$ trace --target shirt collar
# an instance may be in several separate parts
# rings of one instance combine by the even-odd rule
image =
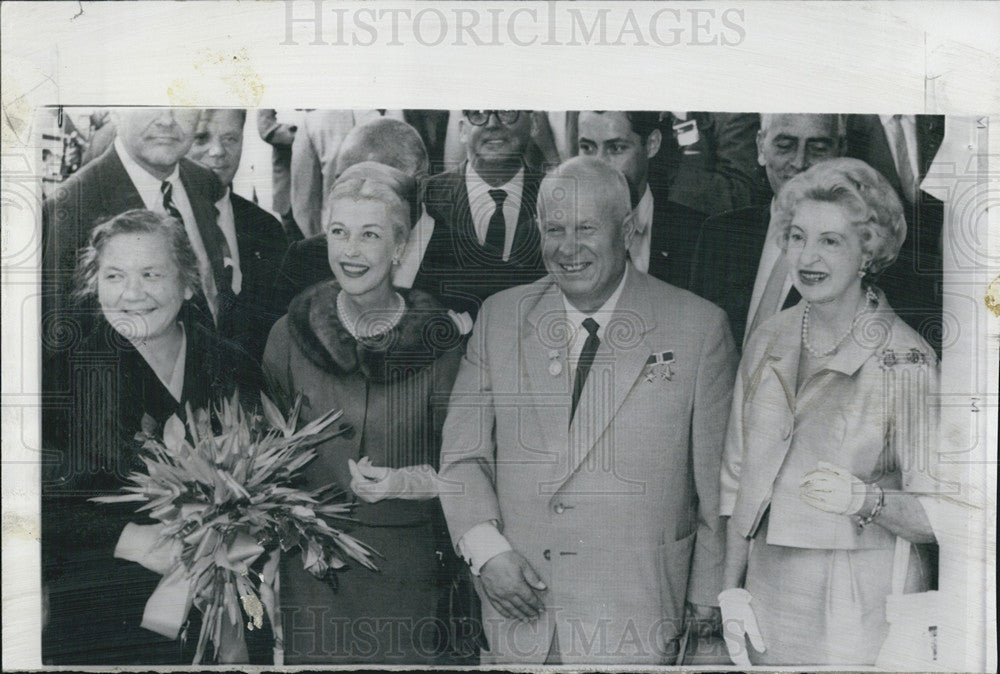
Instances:
[[[492,202],[492,197],[488,196],[491,189],[503,189],[507,194],[506,200],[520,202],[524,181],[524,170],[523,165],[510,180],[503,184],[495,187],[488,184],[476,171],[471,165],[467,163],[466,176],[466,187],[469,195],[470,203],[475,199],[486,198]]]
[[[632,212],[633,218],[633,229],[636,234],[643,234],[652,224],[654,208],[654,202],[652,193],[648,183],[642,197]]]
[[[136,188],[141,192],[145,190],[154,189],[158,192],[163,181],[151,174],[134,160],[126,149],[120,137],[116,137],[114,143],[115,149],[125,169]],[[165,179],[175,185],[179,182],[179,163],[174,166],[173,172]]]
[[[595,311],[589,314],[585,314],[575,307],[569,301],[564,294],[560,291],[569,324],[576,328],[580,326],[585,318],[599,315],[608,316],[614,312],[625,285],[626,280],[630,272],[629,268],[631,265],[627,263],[625,271],[617,287],[610,297],[606,300],[604,304]],[[607,318],[603,318],[605,319],[598,322],[602,328],[607,322]]]

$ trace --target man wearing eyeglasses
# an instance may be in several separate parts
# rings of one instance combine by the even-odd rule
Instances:
[[[466,312],[474,319],[485,297],[513,286],[532,282],[544,275],[535,218],[538,185],[541,177],[526,166],[523,155],[531,136],[531,111],[503,110],[464,110],[459,127],[460,137],[466,149],[466,160],[456,169],[435,176],[428,181],[424,198],[427,211],[434,221],[434,228],[412,287],[434,294],[446,307],[460,314]]]

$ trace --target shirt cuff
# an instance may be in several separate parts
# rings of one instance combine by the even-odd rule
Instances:
[[[459,553],[469,566],[473,575],[479,576],[482,566],[491,559],[496,556],[512,549],[512,547],[505,537],[499,532],[496,522],[492,521],[478,524],[467,531],[458,542],[458,549]]]

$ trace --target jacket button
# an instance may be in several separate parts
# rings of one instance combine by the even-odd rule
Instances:
[[[551,559],[551,551],[550,549],[546,549],[545,551],[544,549],[543,555],[544,559],[548,561]]]
[[[788,440],[791,434],[792,428],[791,424],[786,424],[783,428],[782,436],[784,440]]]
[[[563,514],[566,508],[565,507],[562,503],[559,503],[555,505],[554,510],[556,514]]]

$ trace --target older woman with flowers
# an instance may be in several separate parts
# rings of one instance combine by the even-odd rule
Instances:
[[[789,267],[803,301],[765,321],[747,343],[737,380],[722,471],[721,515],[729,517],[723,591],[720,595],[727,649],[737,665],[873,665],[887,631],[885,605],[901,567],[894,564],[898,538],[922,545],[936,540],[918,495],[936,488],[925,466],[938,422],[927,394],[936,392],[939,365],[927,343],[897,316],[875,284],[879,273],[894,262],[907,231],[901,204],[887,181],[866,163],[851,159],[836,159],[817,165],[789,181],[777,197],[775,217],[782,226]],[[915,546],[907,546],[909,562],[902,574],[908,591],[928,590],[930,570]]]
[[[156,586],[160,576],[133,563],[114,559],[115,544],[126,522],[143,520],[132,503],[110,506],[87,502],[88,497],[117,493],[130,471],[143,468],[135,435],[141,431],[156,433],[173,414],[184,420],[187,403],[197,410],[230,395],[236,387],[245,399],[255,400],[262,385],[261,371],[243,351],[219,337],[201,321],[192,318],[190,302],[200,287],[197,261],[182,224],[169,217],[139,209],[125,212],[94,228],[87,246],[80,252],[76,275],[78,296],[98,316],[92,332],[65,346],[44,366],[43,445],[51,454],[43,464],[43,566],[50,600],[49,621],[43,631],[43,660],[48,664],[182,664],[191,660],[183,645],[141,627],[144,603]]]
[[[358,163],[343,171],[327,196],[323,217],[333,278],[306,289],[291,302],[288,314],[273,327],[265,352],[264,369],[272,395],[287,408],[300,393],[303,397],[300,418],[304,422],[340,407],[349,430],[319,446],[317,458],[305,469],[310,488],[333,486],[359,501],[351,534],[380,551],[378,575],[360,567],[336,570],[320,581],[293,560],[282,568],[282,607],[285,617],[285,661],[296,664],[415,664],[435,662],[437,642],[438,564],[437,530],[441,522],[436,471],[445,406],[458,367],[462,336],[454,317],[426,293],[394,289],[390,274],[401,258],[413,222],[419,214],[415,180],[398,170],[373,162]]]

